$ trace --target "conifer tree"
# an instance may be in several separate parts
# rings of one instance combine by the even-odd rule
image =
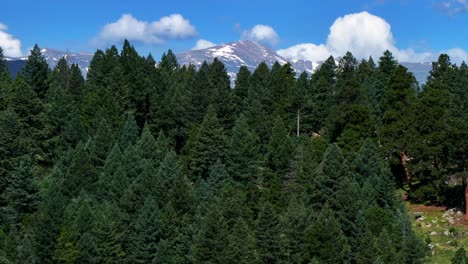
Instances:
[[[54,250],[56,246],[56,242],[59,235],[60,227],[63,220],[63,215],[67,201],[64,197],[62,187],[63,183],[63,173],[58,166],[55,166],[51,174],[44,179],[41,184],[41,202],[39,203],[36,223],[34,226],[34,234],[35,248],[39,263],[53,263],[53,258]]]
[[[194,257],[196,263],[226,263],[226,256],[225,251],[228,245],[228,241],[226,238],[228,234],[228,228],[226,220],[222,214],[222,208],[220,208],[216,200],[214,200],[211,205],[206,215],[201,223],[200,229],[194,240]]]
[[[346,237],[341,230],[341,226],[330,209],[323,209],[318,215],[314,223],[305,230],[306,247],[306,251],[309,257],[308,259],[311,260],[315,258],[320,263],[345,263],[349,261],[350,248]]]
[[[64,194],[70,198],[75,197],[83,190],[88,192],[92,191],[93,184],[97,181],[98,173],[96,169],[93,165],[90,155],[88,151],[83,143],[80,143],[76,146],[71,163],[65,175],[64,188]]]
[[[237,111],[241,112],[246,109],[245,108],[246,100],[248,96],[249,84],[251,73],[246,66],[241,66],[238,73],[236,77],[235,84],[233,92],[235,97],[236,109]]]
[[[278,215],[273,207],[269,202],[265,202],[262,207],[257,220],[256,221],[255,235],[260,261],[262,263],[275,263],[280,260],[281,250],[283,246],[280,239],[281,235],[281,228]]]
[[[129,253],[130,253],[129,259],[134,263],[150,263],[156,256],[158,250],[157,247],[161,237],[161,226],[159,214],[159,209],[155,200],[151,198],[147,198],[144,202],[143,207],[137,212],[137,216],[134,222],[134,228],[130,243],[131,244]]]
[[[3,103],[4,98],[6,91],[6,87],[8,87],[10,82],[11,82],[11,78],[7,63],[4,56],[3,50],[0,46],[0,103]],[[1,106],[0,109],[2,109]]]
[[[48,88],[48,84],[47,81],[49,73],[49,68],[45,58],[42,54],[41,50],[37,44],[36,44],[30,52],[27,62],[22,71],[22,75],[24,76],[25,80],[32,88],[39,98],[44,98]]]
[[[324,154],[321,162],[317,170],[315,178],[310,190],[311,200],[315,208],[321,209],[325,203],[334,209],[339,209],[337,205],[337,192],[339,187],[339,183],[349,176],[349,172],[346,160],[344,158],[341,149],[335,144],[331,144]]]
[[[336,67],[335,60],[331,55],[317,70],[315,74],[312,75],[311,80],[311,86],[312,94],[311,103],[313,108],[311,114],[312,119],[311,121],[311,125],[315,133],[324,134],[320,132],[325,128],[326,121],[330,112],[331,108],[333,104],[333,95],[335,91],[336,73]]]
[[[238,263],[246,264],[249,263],[259,263],[259,259],[258,252],[256,248],[256,243],[254,235],[245,222],[242,218],[238,218],[235,224],[227,238],[228,244],[227,248],[224,251],[225,257],[224,261],[231,264]]]
[[[385,157],[390,160],[391,164],[395,167],[400,167],[405,174],[405,178],[407,181],[410,188],[411,182],[409,173],[406,164],[407,148],[411,139],[404,135],[409,133],[411,123],[413,106],[415,99],[416,85],[415,80],[412,74],[407,72],[406,68],[399,66],[394,71],[388,82],[388,86],[383,93],[382,104],[383,113],[380,130],[380,140],[384,149]]]
[[[237,120],[231,132],[231,135],[228,141],[226,153],[226,166],[233,179],[239,182],[245,183],[254,178],[255,174],[258,169],[260,159],[259,146],[258,147],[259,141],[258,137],[254,132],[250,130],[249,126],[245,117],[242,114]]]
[[[198,132],[196,140],[190,154],[189,167],[195,179],[202,178],[207,178],[209,169],[218,159],[224,159],[225,151],[224,152],[225,144],[225,139],[223,130],[218,121],[214,108],[210,106]]]
[[[137,142],[139,135],[138,127],[135,119],[132,113],[128,113],[126,117],[126,120],[122,128],[120,135],[120,141],[119,143],[124,150],[126,150],[129,146],[133,145]]]
[[[13,224],[19,224],[27,214],[31,214],[36,211],[39,202],[38,185],[31,158],[27,156],[20,157],[16,168],[9,176],[6,180],[6,186],[5,190],[1,195],[2,200],[6,203],[7,214],[11,219]]]

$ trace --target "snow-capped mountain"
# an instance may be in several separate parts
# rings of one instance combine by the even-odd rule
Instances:
[[[234,79],[241,65],[246,65],[252,73],[258,65],[263,61],[271,67],[277,60],[282,65],[289,62],[295,71],[300,73],[304,71],[312,73],[319,64],[308,61],[293,61],[279,55],[274,51],[253,41],[246,40],[244,41],[233,42],[204,49],[187,51],[177,55],[178,62],[182,65],[187,65],[192,64],[199,67],[204,61],[211,62],[216,58],[223,62],[230,77]]]
[[[281,56],[273,50],[254,41],[245,40],[219,45],[204,49],[187,51],[176,55],[179,64],[184,65],[192,64],[199,67],[204,61],[211,63],[216,57],[223,62],[232,81],[234,81],[241,65],[246,65],[252,73],[263,60],[270,67],[277,61],[282,65],[289,62],[297,74],[304,72],[311,74],[320,66],[322,62],[314,62],[306,60],[295,60]],[[69,52],[46,48],[41,51],[52,70],[62,57],[66,57],[69,64],[75,63],[79,66],[83,74],[86,75],[88,70],[89,64],[93,57],[93,53],[73,52]],[[407,67],[409,71],[413,73],[420,84],[425,83],[427,77],[431,68],[431,63],[415,63],[401,62],[403,66]],[[27,57],[22,57],[16,58],[6,57],[11,72],[14,77],[26,63]]]
[[[224,64],[231,79],[234,80],[239,69],[243,65],[247,66],[252,73],[263,60],[271,67],[277,61],[282,65],[289,62],[297,74],[304,72],[311,74],[323,63],[322,61],[316,62],[305,60],[295,60],[281,56],[275,51],[256,42],[246,40],[244,41],[233,42],[204,49],[187,51],[177,55],[178,64],[185,65],[192,64],[199,67],[204,61],[211,62],[217,57]],[[431,68],[431,63],[415,63],[403,62],[402,65],[408,68],[409,71],[413,73],[420,84],[425,83],[426,79]]]
[[[81,70],[84,76],[86,75],[90,62],[94,54],[81,52],[80,53],[74,52],[61,51],[59,50],[46,48],[41,50],[42,55],[45,57],[48,64],[51,69],[53,69],[61,58],[65,57],[67,60],[69,65],[73,64],[77,64]],[[21,69],[25,64],[28,58],[27,55],[23,57],[6,57],[7,63],[9,66],[10,72],[14,77]]]

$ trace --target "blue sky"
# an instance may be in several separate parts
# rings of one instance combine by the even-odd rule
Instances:
[[[67,4],[62,0],[48,0],[36,1],[17,0],[2,2],[0,21],[0,44],[7,55],[24,55],[36,43],[43,47],[74,51],[92,51],[114,44],[118,45],[127,37],[143,55],[150,52],[157,58],[165,51],[170,48],[177,52],[188,50],[196,46],[201,47],[245,39],[253,39],[271,47],[288,57],[318,60],[329,55],[343,55],[345,50],[351,50],[357,57],[376,56],[384,49],[390,49],[400,61],[413,61],[432,60],[441,52],[447,52],[455,62],[468,59],[468,0],[375,0],[347,1],[343,0],[309,1],[296,0],[282,1],[239,1],[201,0],[197,1],[181,0],[80,0]]]

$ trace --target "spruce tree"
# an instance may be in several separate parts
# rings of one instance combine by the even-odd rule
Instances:
[[[209,169],[218,159],[224,159],[225,151],[224,152],[225,144],[225,138],[223,130],[218,121],[214,107],[209,107],[208,111],[204,119],[198,132],[196,140],[190,154],[189,167],[195,180],[196,179],[201,178],[207,178]]]
[[[255,235],[256,239],[256,243],[261,264],[262,263],[275,263],[280,260],[281,254],[281,250],[283,246],[280,239],[282,234],[281,233],[281,228],[279,218],[273,206],[269,202],[265,202],[262,207],[257,220],[256,221]]]
[[[212,202],[212,203],[207,213],[201,223],[200,229],[194,240],[194,253],[195,263],[226,263],[226,256],[225,251],[228,246],[228,241],[226,238],[228,234],[228,227],[225,219],[222,214],[222,210],[216,200]]]
[[[49,72],[49,68],[45,58],[42,54],[41,50],[37,44],[35,44],[22,71],[22,75],[24,76],[25,80],[32,88],[39,98],[44,98],[46,93],[48,89],[48,85],[47,81]]]
[[[258,168],[260,159],[259,146],[259,137],[250,129],[246,119],[242,114],[237,120],[231,132],[231,135],[228,141],[226,153],[226,166],[233,179],[244,184],[253,179]]]
[[[341,226],[330,209],[323,209],[318,215],[314,223],[305,230],[306,249],[307,255],[309,260],[315,259],[319,261],[319,263],[345,263],[349,262],[350,248],[346,237],[341,230]]]
[[[137,212],[137,216],[134,221],[134,225],[130,242],[129,259],[132,263],[150,263],[156,256],[158,250],[157,246],[161,238],[161,226],[157,201],[149,197],[144,202],[143,207]]]
[[[224,251],[224,259],[225,263],[232,263],[230,264],[240,263],[244,264],[251,263],[259,263],[259,259],[258,252],[256,246],[256,242],[253,233],[245,222],[242,218],[238,218],[234,226],[227,237],[228,245]]]
[[[26,215],[34,213],[37,209],[39,201],[38,185],[31,158],[28,156],[23,156],[19,158],[15,169],[6,180],[6,186],[5,190],[1,195],[6,204],[6,215],[10,217],[14,225],[20,223]]]

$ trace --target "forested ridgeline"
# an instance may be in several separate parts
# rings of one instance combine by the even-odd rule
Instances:
[[[120,53],[115,46],[95,53],[85,81],[77,65],[68,65],[65,57],[51,71],[36,45],[22,73],[11,81],[2,53],[0,60],[0,263],[422,263],[428,247],[413,231],[403,202],[397,191],[398,187],[406,188],[411,200],[423,202],[462,205],[466,176],[468,140],[468,67],[464,64],[456,67],[445,54],[436,62],[423,89],[419,89],[414,77],[386,51],[376,64],[372,59],[359,62],[348,52],[338,63],[331,57],[310,77],[303,72],[297,79],[289,64],[268,66],[263,62],[252,74],[245,66],[240,69],[233,89],[223,64],[217,60],[199,67],[178,65],[173,53],[169,50],[157,64],[152,56],[141,57],[126,40]]]

